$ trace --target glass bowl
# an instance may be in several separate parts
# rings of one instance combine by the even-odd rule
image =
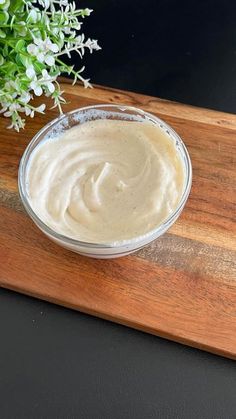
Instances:
[[[192,174],[192,170],[190,158],[187,150],[183,142],[176,132],[168,125],[163,121],[155,116],[137,108],[128,106],[105,104],[85,107],[74,110],[55,119],[44,127],[36,134],[27,147],[20,162],[18,178],[18,183],[20,196],[26,211],[41,231],[45,234],[52,240],[63,247],[83,255],[95,258],[113,258],[127,255],[138,250],[159,237],[176,221],[184,207],[191,188]],[[101,244],[97,243],[89,243],[77,240],[60,234],[55,231],[46,225],[33,210],[31,206],[27,190],[27,167],[31,154],[40,142],[52,138],[78,124],[81,124],[89,120],[104,119],[126,120],[146,122],[148,121],[157,125],[166,132],[175,145],[176,149],[182,159],[185,175],[183,193],[177,208],[163,223],[144,235],[131,240],[126,240],[114,243]]]

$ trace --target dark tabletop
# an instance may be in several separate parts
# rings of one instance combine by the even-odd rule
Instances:
[[[234,362],[123,327],[8,291],[0,290],[0,419],[152,419],[236,419],[236,367]],[[91,76],[93,82],[161,97],[191,104],[232,112],[236,112],[236,0],[207,0],[203,1],[159,0],[134,1],[122,0],[84,0],[80,5],[97,9],[83,26],[89,36],[98,38],[103,48],[101,52],[86,57],[86,76]]]

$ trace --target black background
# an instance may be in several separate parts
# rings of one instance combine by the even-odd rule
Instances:
[[[0,290],[0,419],[78,419],[236,419],[236,370],[234,362],[157,338],[152,336],[43,302],[28,298],[9,291]],[[98,38],[103,50],[85,58],[86,69],[85,75],[90,76],[93,82],[161,97],[191,104],[232,112],[236,110],[236,2],[230,1],[208,0],[204,1],[150,0],[143,1],[113,0],[81,1],[79,6],[95,8],[95,13],[84,22],[84,30],[89,36]]]
[[[138,0],[134,1],[126,0],[108,0],[91,1],[83,0],[95,11],[84,23],[84,28],[88,35],[98,39],[103,49],[91,56],[86,56],[85,63],[87,67],[85,75],[90,76],[92,81],[110,86],[139,92],[190,104],[217,109],[228,112],[236,113],[236,4],[235,0]]]

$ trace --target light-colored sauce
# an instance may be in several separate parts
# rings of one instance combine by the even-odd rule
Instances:
[[[103,119],[83,123],[63,133],[55,139],[50,139],[45,141],[35,149],[30,160],[27,177],[29,199],[34,211],[43,222],[59,233],[85,242],[110,243],[136,238],[149,232],[162,223],[176,208],[182,195],[184,182],[184,171],[183,164],[173,141],[161,128],[148,122],[120,121]]]

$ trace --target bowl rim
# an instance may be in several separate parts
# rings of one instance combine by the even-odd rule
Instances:
[[[187,149],[183,141],[173,128],[164,121],[155,115],[136,107],[123,104],[112,103],[108,104],[101,104],[91,105],[75,109],[63,114],[44,125],[33,137],[27,146],[21,158],[18,171],[18,188],[20,197],[26,211],[31,218],[39,228],[49,236],[68,245],[79,246],[83,248],[98,249],[117,249],[125,246],[126,247],[130,245],[136,248],[135,244],[139,245],[141,242],[150,238],[149,242],[150,242],[163,233],[173,224],[180,214],[188,198],[191,189],[192,181],[192,166],[190,157]],[[109,108],[116,108],[121,111],[133,111],[160,125],[167,130],[171,137],[175,139],[180,147],[185,159],[185,166],[186,173],[185,186],[179,203],[174,212],[162,223],[155,228],[148,232],[135,238],[116,241],[108,243],[96,243],[81,241],[64,235],[57,232],[42,221],[32,208],[26,193],[26,186],[24,180],[24,174],[27,167],[28,159],[33,151],[33,147],[35,143],[42,134],[54,125],[65,118],[76,113],[101,108],[106,108],[109,112]],[[40,142],[44,140],[41,138]]]

